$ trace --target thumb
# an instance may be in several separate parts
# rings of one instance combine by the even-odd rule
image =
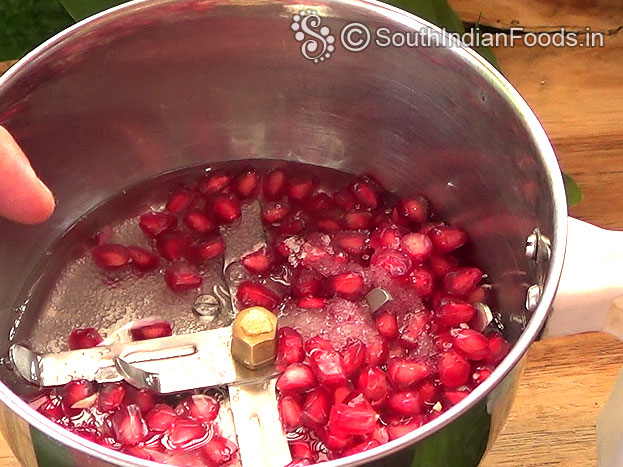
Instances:
[[[51,192],[36,175],[24,153],[6,129],[0,126],[0,215],[17,222],[28,224],[40,223],[48,219],[54,210],[55,202]]]

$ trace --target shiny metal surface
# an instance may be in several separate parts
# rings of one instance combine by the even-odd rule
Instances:
[[[90,19],[46,42],[0,79],[0,121],[12,132],[57,198],[58,209],[48,224],[27,228],[0,221],[0,329],[4,355],[13,341],[24,335],[35,316],[21,314],[25,290],[36,264],[54,240],[87,211],[120,190],[167,171],[213,161],[271,158],[322,165],[353,173],[373,172],[385,185],[405,193],[424,193],[443,217],[466,228],[474,242],[473,254],[490,276],[507,337],[515,344],[507,359],[470,396],[431,423],[402,438],[368,452],[325,464],[329,466],[358,465],[383,458],[378,465],[406,465],[432,449],[442,465],[476,465],[489,443],[493,442],[510,408],[523,356],[545,321],[561,273],[566,236],[566,204],[562,181],[552,148],[535,115],[506,80],[473,52],[457,48],[382,48],[372,46],[358,54],[339,48],[330,60],[317,66],[304,59],[290,29],[291,17],[303,4],[273,0],[236,2],[188,0],[136,1]],[[0,396],[8,421],[27,419],[36,456],[53,459],[39,464],[61,466],[156,465],[110,451],[65,431],[32,410],[10,390],[20,384],[13,373],[2,370]],[[316,8],[334,33],[353,20],[372,28],[383,25],[396,30],[423,30],[431,25],[387,5],[365,0],[336,0],[328,3],[312,2],[303,6]],[[553,241],[539,304],[531,314],[525,310],[526,288],[540,281],[534,262],[525,256],[526,240],[536,227]],[[26,437],[2,428],[15,451]]]

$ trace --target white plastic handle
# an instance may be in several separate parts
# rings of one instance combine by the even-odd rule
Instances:
[[[606,230],[573,218],[569,218],[567,244],[563,270],[557,294],[543,335],[553,337],[591,331],[605,331],[623,340],[623,232]]]

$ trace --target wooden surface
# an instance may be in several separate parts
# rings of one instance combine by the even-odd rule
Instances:
[[[465,20],[493,27],[503,32],[512,27],[522,26],[531,31],[555,31],[561,27],[580,32],[587,26],[606,35],[604,48],[530,48],[520,45],[495,51],[504,73],[517,88],[540,118],[553,143],[563,168],[577,180],[584,193],[585,200],[571,212],[575,216],[604,227],[623,229],[623,23],[623,0],[449,0]],[[623,363],[623,344],[604,334],[592,333],[583,335],[545,340],[531,346],[525,371],[512,412],[500,437],[482,465],[486,467],[508,466],[517,467],[548,466],[586,467],[596,465],[595,422]],[[0,438],[0,466],[18,466],[6,444]]]

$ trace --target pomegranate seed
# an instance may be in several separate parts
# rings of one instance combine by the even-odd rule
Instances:
[[[211,466],[221,466],[235,459],[238,448],[235,444],[228,439],[221,436],[215,436],[202,450],[202,455],[205,461]]]
[[[77,403],[93,395],[95,391],[92,383],[86,380],[73,380],[65,385],[62,390],[62,397],[63,407],[66,411],[72,408]]]
[[[309,443],[300,441],[290,443],[290,450],[293,457],[297,459],[306,459],[313,460],[314,456],[313,452]]]
[[[204,424],[196,420],[188,418],[177,418],[171,425],[162,441],[164,446],[177,450],[191,450],[200,447],[204,442],[208,440],[210,434]]]
[[[406,352],[405,348],[401,346],[399,342],[393,342],[390,344],[389,351],[389,356],[388,354],[389,359],[405,356]]]
[[[300,297],[314,296],[319,293],[321,284],[319,275],[315,271],[308,269],[302,269],[301,271],[297,270],[292,280],[291,286],[291,290],[294,295]]]
[[[185,189],[180,189],[173,192],[169,198],[166,204],[165,209],[170,213],[174,214],[178,214],[182,212],[187,210],[195,199],[195,195],[191,192]]]
[[[271,202],[263,207],[261,215],[263,222],[269,224],[273,224],[282,221],[287,217],[290,212],[290,206],[286,204],[279,202]]]
[[[441,351],[448,350],[454,346],[454,338],[450,330],[446,330],[435,336],[435,345],[437,349]]]
[[[363,254],[367,246],[368,234],[364,231],[343,231],[335,234],[333,240],[334,244],[346,252],[352,255],[359,256]]]
[[[101,343],[103,339],[96,329],[92,328],[87,328],[81,329],[77,328],[72,330],[69,336],[68,341],[68,345],[70,350],[86,349],[94,347]]]
[[[372,366],[379,366],[384,365],[387,361],[389,354],[389,347],[388,343],[385,339],[379,336],[370,341],[367,345],[366,350],[365,364]]]
[[[301,202],[305,200],[311,196],[318,182],[315,178],[309,177],[292,177],[289,183],[287,190],[288,196],[291,201],[296,202]]]
[[[225,224],[230,224],[237,220],[241,215],[241,207],[239,199],[234,195],[218,195],[214,200],[212,204],[212,210],[219,221]]]
[[[490,376],[492,372],[491,368],[479,366],[480,367],[477,367],[472,375],[472,379],[475,384],[478,385],[482,383],[484,381]]]
[[[355,210],[357,206],[357,201],[348,189],[344,188],[334,193],[332,197],[333,203],[345,211],[348,212]]]
[[[143,271],[147,271],[155,269],[158,265],[160,261],[159,257],[153,252],[138,246],[133,245],[133,246],[128,247],[130,256],[133,264],[136,268]]]
[[[464,231],[456,227],[442,226],[437,226],[430,230],[428,234],[436,250],[440,253],[449,253],[463,246],[467,241],[467,236]]]
[[[432,255],[428,260],[428,265],[435,276],[443,278],[447,274],[456,268],[458,263],[454,258],[448,256],[438,255]]]
[[[403,251],[408,255],[409,255],[415,264],[420,265],[432,254],[433,246],[431,240],[425,235],[418,233],[410,233],[401,238],[401,246]]]
[[[350,343],[342,350],[342,355],[344,371],[347,377],[351,377],[354,375],[360,370],[364,363],[366,352],[366,346],[361,342],[357,340]]]
[[[331,277],[329,283],[330,287],[334,294],[349,300],[355,300],[361,298],[365,291],[365,286],[362,276],[356,273],[344,273]]]
[[[388,363],[387,374],[389,379],[394,387],[400,390],[412,387],[424,379],[432,375],[432,370],[429,365],[422,361],[418,361],[403,359],[393,359]]]
[[[420,338],[430,327],[428,315],[422,312],[412,313],[405,318],[405,324],[401,330],[399,341],[400,345],[407,349],[414,349],[419,346]]]
[[[484,362],[490,365],[495,365],[499,364],[508,353],[510,349],[510,345],[500,334],[495,333],[488,336],[488,341],[489,353]]]
[[[99,394],[97,404],[99,410],[103,412],[113,411],[119,407],[123,401],[126,393],[125,386],[119,383],[109,383],[104,385]]]
[[[156,432],[164,432],[170,429],[177,416],[175,410],[167,404],[158,404],[149,411],[145,417],[145,420],[149,429]]]
[[[136,457],[147,460],[154,460],[148,450],[137,446],[127,446],[122,449],[122,452],[131,456]]]
[[[287,177],[285,171],[279,168],[271,171],[264,177],[262,189],[264,198],[272,201],[281,199],[285,190],[287,182]]]
[[[332,344],[328,340],[323,338],[319,336],[315,336],[305,341],[305,351],[307,355],[311,355],[315,351],[319,350],[328,351],[334,351]]]
[[[191,237],[187,233],[178,231],[165,233],[159,236],[156,242],[156,247],[161,256],[168,260],[174,261],[182,258],[186,254],[191,243]]]
[[[396,316],[388,311],[381,311],[376,314],[375,321],[376,327],[380,335],[386,339],[390,341],[397,339],[399,335],[398,325],[397,323]]]
[[[310,365],[319,383],[324,386],[334,388],[348,383],[341,356],[336,351],[317,349],[310,354]]]
[[[210,233],[216,230],[217,224],[208,217],[202,210],[198,209],[194,209],[186,213],[183,220],[187,227],[197,234],[201,235],[205,235]]]
[[[187,410],[190,415],[195,419],[206,422],[211,422],[215,420],[219,412],[220,404],[216,399],[208,395],[202,394],[196,394],[190,396],[188,399],[182,402],[183,406],[183,410]]]
[[[401,234],[400,230],[396,225],[387,225],[379,226],[372,234],[370,238],[370,246],[376,250],[381,249],[396,249],[400,248]]]
[[[469,363],[462,355],[455,351],[450,350],[443,353],[439,358],[438,364],[439,368],[439,377],[442,383],[445,387],[452,388],[460,386],[466,383],[470,372],[470,367]]]
[[[126,404],[134,404],[139,407],[142,414],[148,413],[156,404],[156,397],[154,393],[147,389],[142,389],[138,390],[132,387],[128,387],[126,391],[126,396],[124,402]]]
[[[203,281],[201,277],[193,267],[186,263],[182,262],[171,264],[164,272],[164,278],[167,285],[172,291],[177,293],[186,291],[200,287]]]
[[[424,417],[416,415],[406,420],[399,419],[391,421],[387,426],[389,436],[390,440],[394,440],[403,436],[415,430],[421,426],[425,423]]]
[[[262,247],[262,248],[241,258],[242,265],[250,272],[254,274],[264,274],[271,270],[274,264],[274,256],[268,251],[266,247]]]
[[[374,266],[380,267],[384,269],[393,277],[398,277],[403,276],[408,273],[412,265],[411,259],[406,255],[398,251],[387,249],[381,249],[375,251],[371,258],[370,263]]]
[[[110,243],[96,246],[91,250],[91,252],[93,259],[97,266],[103,269],[112,270],[122,267],[130,262],[130,256],[129,249],[122,245]]]
[[[286,429],[293,430],[301,426],[302,422],[302,408],[298,398],[291,396],[284,396],[279,399],[278,405],[282,423]]]
[[[63,408],[62,409],[61,399],[57,397],[51,397],[46,395],[42,403],[37,407],[37,411],[46,417],[54,421],[61,419],[64,415]]]
[[[370,436],[372,440],[376,441],[381,445],[389,442],[389,435],[388,431],[387,426],[381,424],[377,422],[375,429]]]
[[[233,179],[231,175],[224,173],[220,172],[216,172],[207,176],[207,177],[199,182],[199,190],[202,195],[207,196],[211,196],[224,191],[231,183]]]
[[[467,389],[463,390],[456,390],[446,391],[444,394],[445,397],[449,402],[452,405],[458,404],[460,402],[469,395],[470,391]]]
[[[297,394],[308,390],[314,388],[317,384],[313,371],[309,366],[302,363],[294,363],[287,367],[277,381],[276,386],[280,393],[285,394]]]
[[[357,211],[355,212],[349,212],[345,214],[343,220],[344,226],[348,229],[358,230],[363,229],[367,229],[371,226],[372,214],[368,212]]]
[[[423,403],[420,398],[418,391],[411,390],[409,391],[404,391],[391,393],[387,401],[387,409],[393,413],[407,416],[416,415],[421,413],[423,409]]]
[[[148,429],[139,409],[136,405],[130,405],[128,406],[122,406],[116,411],[112,417],[112,426],[116,438],[121,444],[133,446],[144,440],[148,433]]]
[[[378,402],[386,399],[390,392],[390,385],[385,373],[385,372],[378,367],[368,367],[361,372],[357,381],[357,389],[362,392],[366,399],[372,402]]]
[[[432,274],[429,270],[424,267],[419,267],[412,270],[407,279],[408,282],[419,296],[424,298],[430,296],[434,289],[434,278]]]
[[[172,328],[170,323],[166,321],[159,321],[154,323],[139,327],[135,327],[130,330],[130,334],[133,341],[137,341],[172,336]]]
[[[475,267],[463,267],[465,268],[460,268],[447,274],[444,278],[444,289],[450,294],[460,296],[468,296],[475,290],[482,278],[482,271]]]
[[[298,300],[297,305],[299,308],[312,309],[320,309],[324,307],[325,303],[325,299],[317,297],[303,297]]]
[[[354,443],[354,437],[344,432],[338,427],[329,425],[328,429],[324,433],[323,437],[323,441],[327,448],[333,451],[338,452],[342,452]]]
[[[345,404],[336,404],[331,410],[329,422],[330,426],[335,426],[345,433],[355,435],[366,435],[372,433],[375,429],[378,418],[378,414],[372,409],[368,409],[356,407],[351,407]]]
[[[293,329],[288,327],[281,327],[278,332],[278,339],[276,359],[276,366],[279,371],[283,371],[285,368],[294,363],[299,363],[303,361],[305,357],[302,339],[299,333]]]
[[[359,408],[364,408],[369,410],[373,410],[371,403],[367,400],[362,392],[358,391],[353,391],[344,399],[343,403],[350,407]]]
[[[335,388],[334,392],[333,399],[334,404],[343,403],[344,403],[345,399],[352,393],[352,388],[349,386],[341,386],[336,388]]]
[[[489,350],[488,346],[489,342],[487,338],[481,333],[471,329],[461,329],[455,332],[454,345],[470,360],[476,361],[483,360],[489,354]]]
[[[350,189],[356,199],[362,207],[369,209],[375,209],[378,205],[378,196],[376,191],[372,184],[368,180],[363,179],[358,181],[351,185]]]
[[[224,240],[219,234],[208,239],[202,240],[192,245],[191,246],[187,255],[188,260],[196,264],[201,264],[220,257],[224,254],[226,247]]]
[[[331,409],[331,398],[328,392],[323,388],[318,387],[306,395],[302,413],[302,421],[303,425],[313,429],[314,428],[326,424],[329,419],[329,413]]]
[[[428,217],[428,202],[422,197],[417,197],[413,198],[407,198],[399,200],[394,209],[394,212],[397,218],[408,224],[415,223],[425,223]]]
[[[299,233],[305,229],[307,222],[305,218],[301,212],[297,211],[287,218],[278,228],[278,232],[283,235],[291,235]]]
[[[371,440],[369,441],[365,441],[343,452],[343,456],[349,456],[353,455],[370,450],[381,445],[375,440]]]
[[[319,231],[326,232],[336,232],[341,231],[342,227],[341,223],[337,220],[332,218],[323,218],[325,219],[320,219],[316,222],[316,226]]]
[[[458,326],[463,323],[468,323],[474,316],[476,312],[475,308],[466,302],[456,299],[443,299],[435,311],[435,319],[439,324],[450,327]]]
[[[234,181],[234,188],[239,197],[243,199],[258,197],[260,185],[260,177],[256,170],[252,169],[249,169],[240,174]]]
[[[244,308],[252,306],[260,306],[272,311],[278,306],[282,299],[274,292],[258,282],[245,281],[240,284],[237,293],[237,299],[242,306],[241,308]]]
[[[284,467],[303,467],[312,465],[312,460],[305,458],[293,458],[293,460]]]
[[[438,389],[432,381],[424,381],[419,385],[418,390],[421,400],[425,403],[431,405],[435,403],[438,399],[439,394],[438,393]]]
[[[162,234],[175,228],[178,222],[176,217],[166,213],[156,212],[151,211],[142,215],[139,220],[139,226],[146,235],[152,238],[154,238]]]
[[[307,211],[313,214],[317,214],[325,212],[333,208],[334,207],[334,203],[331,197],[325,193],[316,193],[306,200],[304,204]]]

